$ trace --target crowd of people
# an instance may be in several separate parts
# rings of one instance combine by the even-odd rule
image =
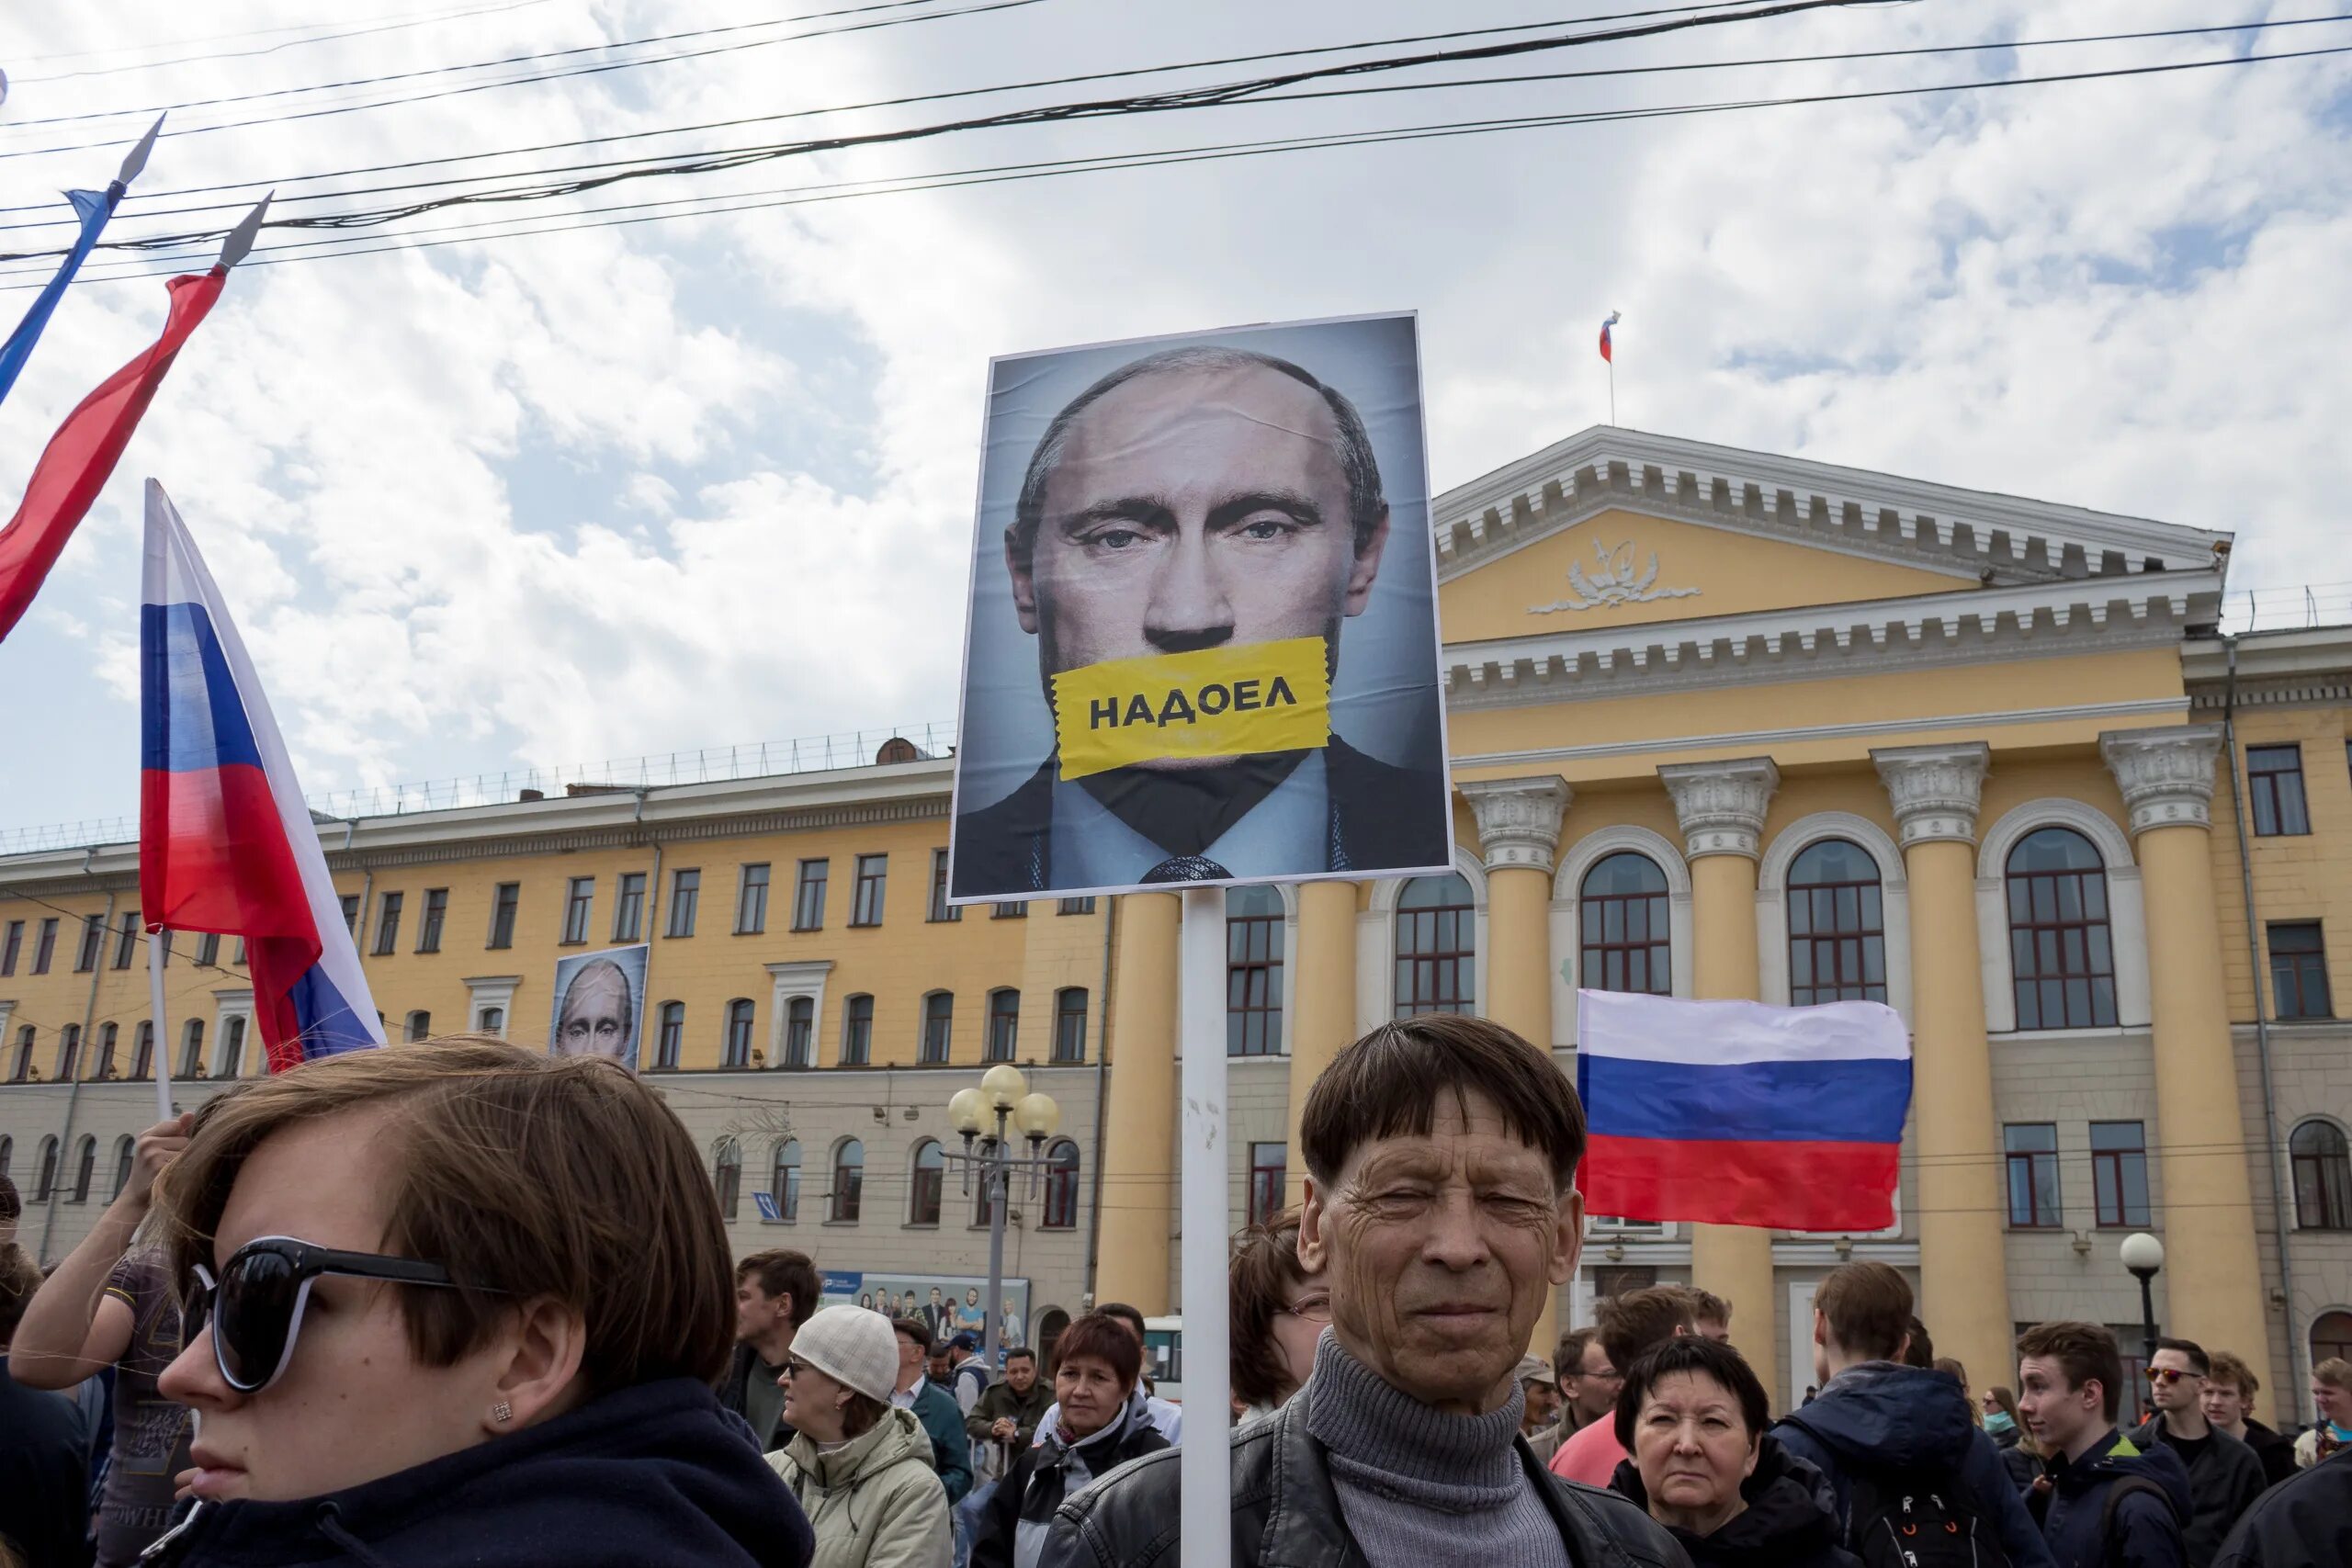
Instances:
[[[564,1564],[874,1568],[1178,1568],[1181,1409],[1148,1387],[1141,1314],[1108,1303],[1069,1323],[1046,1354],[1013,1345],[994,1368],[943,1314],[822,1304],[812,1259],[781,1248],[731,1261],[714,1192],[689,1136],[656,1090],[608,1064],[457,1039],[329,1058],[232,1090],[139,1137],[130,1178],[84,1241],[45,1279],[14,1240],[16,1193],[0,1181],[0,1566]],[[1815,1291],[1811,1393],[1775,1420],[1763,1377],[1732,1339],[1733,1303],[1679,1284],[1611,1294],[1545,1359],[1525,1354],[1550,1293],[1574,1277],[1581,1233],[1582,1111],[1549,1056],[1491,1021],[1432,1015],[1385,1025],[1338,1055],[1301,1111],[1306,1201],[1239,1234],[1230,1253],[1231,1540],[1235,1564],[1495,1562],[1622,1568],[1973,1563],[2062,1568],[2249,1568],[2352,1562],[2352,1367],[2329,1359],[2314,1370],[2315,1425],[2286,1433],[2250,1418],[2259,1382],[2239,1355],[2165,1337],[2147,1364],[2148,1419],[2126,1430],[2121,1349],[2102,1325],[2050,1321],[2018,1336],[2014,1382],[1974,1389],[1957,1362],[1939,1360],[1902,1272],[1876,1260],[1841,1265]]]

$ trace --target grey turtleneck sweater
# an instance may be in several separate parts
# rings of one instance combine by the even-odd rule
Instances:
[[[1523,1416],[1523,1393],[1515,1383],[1506,1406],[1480,1416],[1439,1413],[1394,1387],[1342,1349],[1328,1330],[1319,1342],[1313,1374],[1304,1392],[1308,1432],[1327,1449],[1331,1479],[1348,1530],[1373,1568],[1428,1568],[1434,1562],[1476,1562],[1482,1568],[1575,1568],[1558,1528],[1538,1496],[1513,1444]]]

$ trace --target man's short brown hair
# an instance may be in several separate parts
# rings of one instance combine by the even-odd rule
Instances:
[[[1714,1293],[1694,1286],[1690,1288],[1693,1307],[1694,1317],[1701,1322],[1713,1321],[1728,1329],[1732,1319],[1732,1307],[1725,1299]]]
[[[1498,1022],[1462,1015],[1427,1014],[1385,1022],[1340,1051],[1315,1081],[1301,1115],[1300,1142],[1307,1170],[1323,1188],[1331,1185],[1354,1152],[1364,1144],[1394,1136],[1426,1136],[1431,1130],[1439,1100],[1449,1092],[1466,1117],[1468,1096],[1475,1091],[1492,1103],[1510,1133],[1547,1156],[1558,1193],[1568,1191],[1586,1146],[1585,1120],[1574,1089],[1549,1055]]]
[[[788,1296],[791,1302],[790,1322],[796,1328],[806,1322],[818,1309],[822,1285],[809,1256],[795,1250],[777,1248],[749,1254],[737,1263],[733,1278],[739,1285],[751,1279],[771,1299]]]
[[[389,1111],[382,1135],[395,1168],[383,1200],[386,1251],[444,1265],[458,1288],[399,1287],[411,1349],[426,1365],[451,1365],[486,1342],[515,1303],[547,1297],[580,1313],[586,1331],[581,1374],[595,1393],[678,1375],[713,1382],[727,1365],[734,1339],[729,1248],[713,1187],[694,1142],[662,1098],[623,1067],[599,1057],[550,1058],[485,1036],[459,1035],[417,1044],[325,1056],[210,1101],[182,1153],[159,1180],[156,1202],[173,1280],[185,1282],[198,1261],[215,1268],[214,1236],[242,1165],[271,1134],[351,1111]]]
[[[928,1325],[919,1320],[906,1317],[897,1317],[890,1320],[892,1330],[896,1335],[911,1342],[928,1357],[931,1350],[932,1334]]]
[[[1595,1327],[1576,1327],[1561,1337],[1555,1348],[1554,1362],[1555,1376],[1563,1380],[1582,1374],[1581,1365],[1586,1348],[1599,1338],[1599,1330]]]
[[[2211,1353],[2209,1382],[2226,1384],[2235,1388],[2244,1401],[2251,1402],[2259,1392],[2260,1382],[2246,1361],[2231,1352],[2221,1350]]]
[[[1306,1279],[1296,1258],[1300,1212],[1296,1206],[1283,1209],[1263,1223],[1245,1227],[1233,1240],[1228,1270],[1229,1356],[1232,1393],[1251,1407],[1279,1403],[1295,1391],[1273,1335],[1273,1321],[1294,1300]]]
[[[1892,1360],[1898,1357],[1912,1325],[1914,1300],[1912,1289],[1898,1270],[1884,1262],[1871,1260],[1844,1264],[1831,1270],[1817,1288],[1814,1301],[1838,1347],[1849,1356],[1861,1359]]]
[[[2313,1381],[2342,1390],[2352,1391],[2352,1361],[2331,1357],[2315,1364],[2312,1373]]]
[[[2111,1423],[2116,1417],[2124,1376],[2116,1336],[2103,1325],[2085,1322],[2062,1320],[2033,1325],[2018,1336],[2016,1348],[2020,1358],[2055,1360],[2066,1377],[2070,1389],[2078,1389],[2096,1380],[2101,1387],[2103,1416]]]
[[[1622,1371],[1629,1369],[1643,1353],[1674,1337],[1678,1329],[1695,1333],[1696,1325],[1690,1291],[1682,1285],[1658,1285],[1603,1298],[1596,1304],[1597,1332],[1612,1367]]]
[[[1057,1339],[1054,1357],[1056,1371],[1077,1356],[1091,1357],[1107,1363],[1125,1388],[1132,1392],[1141,1373],[1142,1348],[1128,1326],[1103,1312],[1096,1311],[1074,1320]]]

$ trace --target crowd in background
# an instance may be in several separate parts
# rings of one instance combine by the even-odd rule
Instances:
[[[713,1190],[687,1134],[656,1092],[612,1066],[462,1039],[325,1059],[232,1090],[141,1135],[122,1193],[46,1280],[15,1240],[16,1190],[0,1180],[0,1565],[755,1564],[788,1568],[1177,1568],[1182,1409],[1150,1389],[1140,1313],[1109,1303],[1069,1324],[1046,1356],[1016,1344],[987,1366],[978,1336],[930,1315],[825,1305],[814,1260],[786,1249],[730,1260]],[[2146,1371],[2150,1416],[2126,1431],[2121,1350],[2099,1325],[2043,1322],[2018,1336],[2013,1382],[1980,1387],[1935,1350],[1902,1273],[1872,1260],[1831,1270],[1814,1297],[1812,1389],[1780,1417],[1734,1333],[1734,1303],[1678,1284],[1611,1295],[1545,1359],[1525,1353],[1549,1292],[1573,1279],[1583,1219],[1573,1182],[1585,1135],[1575,1092],[1543,1053],[1490,1021],[1438,1015],[1385,1025],[1340,1055],[1310,1092],[1300,1123],[1307,1201],[1241,1232],[1230,1250],[1232,1529],[1235,1563],[1491,1562],[1649,1568],[1713,1564],[2222,1568],[2352,1562],[2352,1367],[2331,1359],[2313,1370],[2314,1425],[2293,1432],[2251,1419],[2259,1382],[2240,1355],[2160,1338]]]

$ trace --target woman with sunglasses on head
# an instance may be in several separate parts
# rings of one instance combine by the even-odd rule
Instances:
[[[809,1518],[817,1540],[812,1568],[948,1568],[952,1556],[952,1526],[946,1494],[933,1462],[932,1438],[913,1411],[890,1405],[899,1367],[898,1337],[889,1321],[870,1311],[844,1305],[821,1309],[797,1331],[786,1363],[784,1419],[796,1432],[789,1445],[766,1456]]]
[[[658,1094],[607,1060],[545,1057],[486,1039],[456,1038],[324,1058],[244,1089],[205,1117],[159,1186],[158,1209],[175,1276],[185,1281],[185,1348],[160,1379],[163,1393],[196,1412],[192,1512],[150,1558],[160,1564],[517,1564],[802,1567],[812,1547],[806,1518],[711,1391],[732,1345],[731,1268],[713,1189],[690,1137]]]

